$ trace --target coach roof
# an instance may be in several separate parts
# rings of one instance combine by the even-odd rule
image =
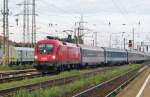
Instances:
[[[23,47],[13,47],[17,50],[21,50],[26,51],[33,51],[34,49],[33,48]]]
[[[106,51],[110,51],[117,52],[127,52],[127,50],[115,48],[111,48],[103,47]]]

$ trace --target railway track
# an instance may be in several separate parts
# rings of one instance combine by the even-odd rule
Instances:
[[[33,77],[37,76],[42,75],[41,73],[34,69],[30,69],[28,70],[20,70],[9,72],[1,72],[0,75],[0,83],[9,82],[15,80],[21,80],[21,79]]]
[[[110,80],[97,85],[97,86],[92,87],[87,89],[87,90],[81,92],[71,97],[114,97],[114,94],[117,94],[119,90],[126,86],[128,84],[137,76],[146,69],[148,68],[146,67],[147,68],[143,67],[142,69],[138,70],[139,69],[131,71],[130,71],[121,75]]]
[[[1,72],[0,75],[0,83],[4,83],[13,81],[22,80],[26,78],[30,78],[44,76],[54,75],[58,73],[56,72],[52,72],[49,74],[44,74],[44,75],[40,72],[36,71],[38,70],[32,69],[28,69],[30,70],[20,70],[9,72]],[[87,72],[91,71],[91,69],[85,69],[82,71]],[[99,71],[99,69],[95,69],[96,72],[96,70]],[[101,69],[105,69],[106,68],[101,68]],[[109,67],[105,67],[107,68]]]
[[[118,67],[114,67],[112,68],[108,68],[98,69],[88,72],[83,72],[81,75],[81,76],[73,76],[62,78],[55,79],[53,80],[45,81],[38,83],[28,85],[16,87],[11,88],[2,90],[0,90],[0,95],[3,97],[11,96],[11,95],[15,94],[18,90],[22,89],[24,90],[31,91],[36,90],[42,88],[50,87],[58,85],[62,85],[73,82],[81,78],[82,75],[82,77],[90,77],[95,75],[106,70],[113,69],[113,68],[117,68]]]
[[[26,70],[20,70],[8,71],[0,72],[0,77],[2,77],[12,75],[23,73],[32,72],[37,70],[35,69],[28,69]]]

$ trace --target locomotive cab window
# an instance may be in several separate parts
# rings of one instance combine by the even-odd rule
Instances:
[[[40,44],[38,47],[39,54],[48,54],[52,52],[53,45],[49,44]]]

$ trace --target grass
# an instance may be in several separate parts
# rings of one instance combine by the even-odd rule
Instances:
[[[23,90],[18,91],[16,95],[12,96],[15,97],[61,97],[65,95],[67,93],[71,93],[76,90],[79,90],[85,87],[92,86],[94,86],[103,82],[117,76],[130,70],[132,70],[136,69],[140,67],[140,65],[127,65],[129,66],[120,67],[112,70],[108,70],[101,73],[95,76],[93,76],[89,78],[82,78],[81,76],[81,79],[69,84],[64,85],[60,86],[55,86],[51,88],[42,89],[31,92],[30,92]]]
[[[0,71],[2,71],[13,70],[8,66],[4,66],[0,65]]]
[[[15,65],[11,66],[7,65],[2,66],[4,65],[0,65],[0,71],[5,71],[18,70],[31,69],[33,68],[33,65],[27,65],[29,64],[24,65],[20,64],[19,65]]]
[[[41,82],[55,79],[60,78],[71,76],[78,75],[80,75],[80,72],[75,70],[72,71],[68,72],[70,71],[63,72],[57,75],[49,76],[40,77],[29,79],[28,78],[23,80],[10,82],[8,83],[4,83],[0,84],[0,90],[4,89],[8,89],[8,88],[20,86],[32,84]]]

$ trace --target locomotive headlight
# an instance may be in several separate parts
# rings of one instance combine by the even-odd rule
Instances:
[[[45,48],[43,52],[46,53],[46,52]]]
[[[35,59],[39,58],[36,56],[35,56],[34,55]]]
[[[54,56],[53,54],[52,59],[55,60],[56,58],[55,54]]]

